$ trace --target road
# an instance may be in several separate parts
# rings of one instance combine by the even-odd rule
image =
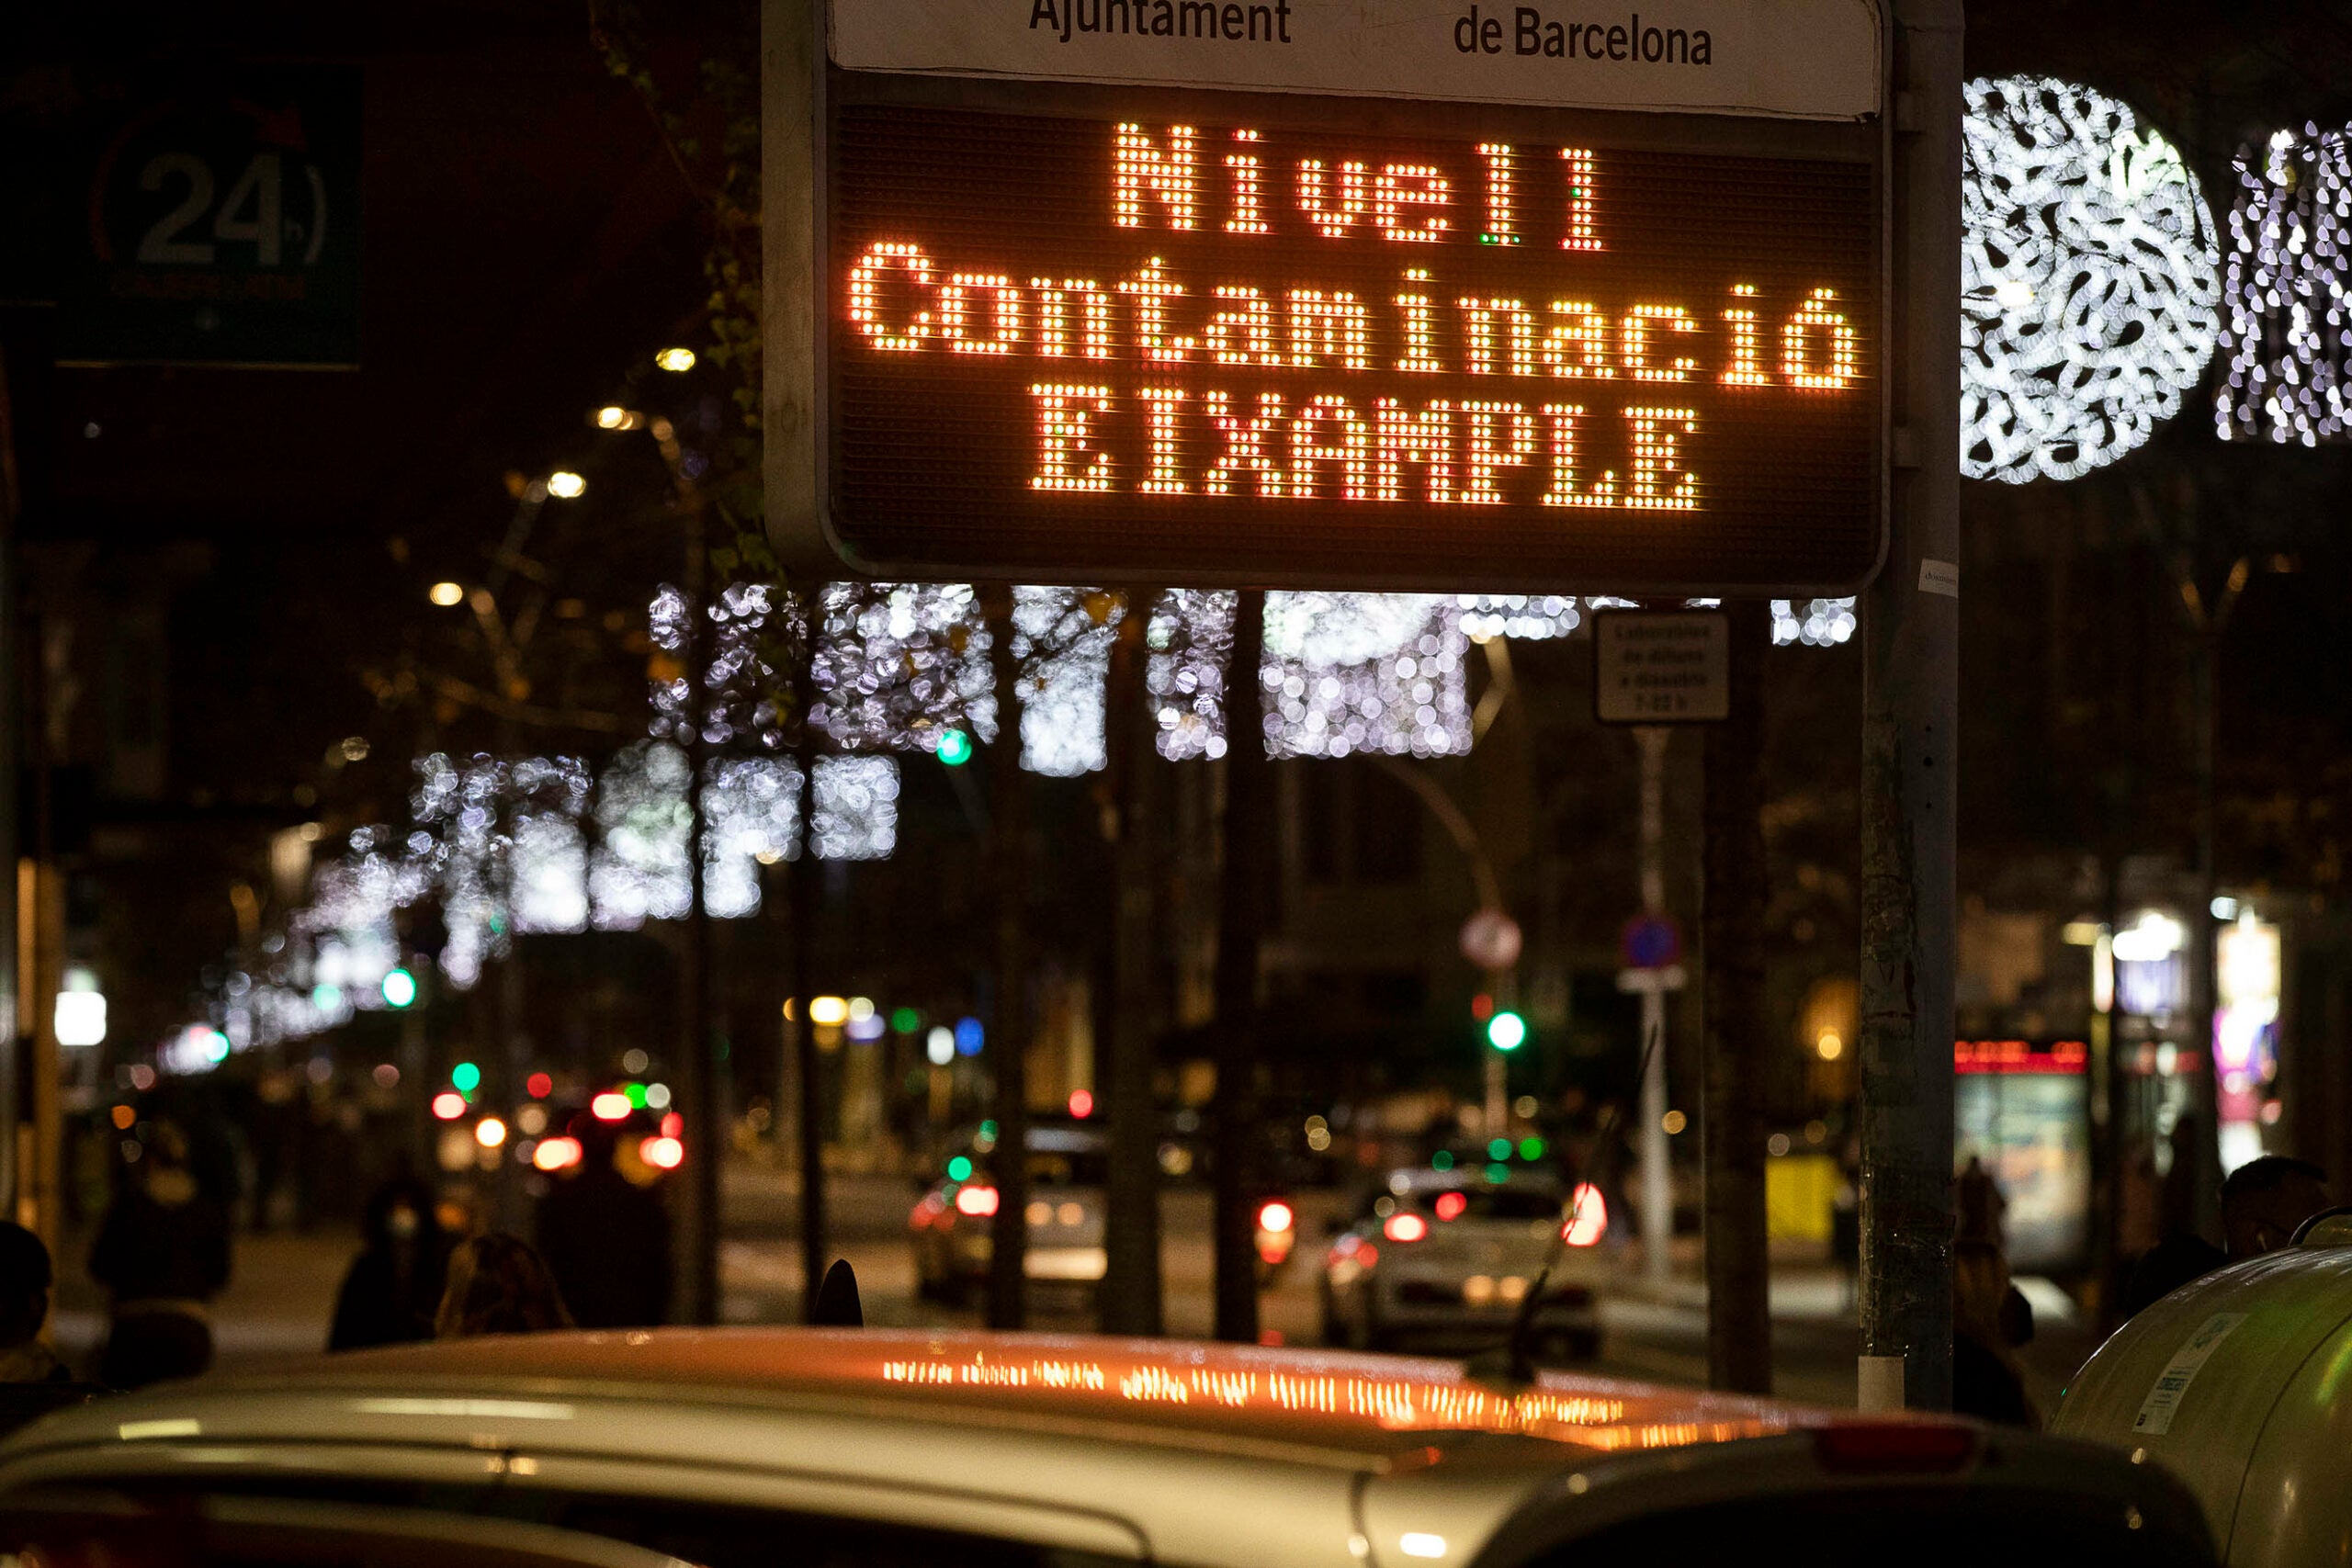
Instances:
[[[849,1260],[857,1274],[867,1321],[886,1325],[976,1325],[979,1315],[917,1300],[906,1224],[914,1188],[897,1179],[842,1177],[828,1185],[829,1251]],[[799,1312],[800,1288],[796,1190],[776,1174],[747,1167],[729,1172],[728,1235],[722,1257],[728,1319],[738,1322],[793,1321]],[[1859,1339],[1845,1282],[1825,1268],[1778,1268],[1773,1283],[1775,1391],[1815,1403],[1852,1405]],[[1622,1287],[1602,1293],[1603,1349],[1594,1371],[1702,1387],[1706,1380],[1703,1294],[1690,1279],[1660,1300],[1643,1290],[1634,1276],[1638,1258],[1627,1252]],[[1212,1324],[1208,1194],[1199,1188],[1168,1191],[1162,1212],[1165,1328],[1173,1337],[1205,1337]],[[1261,1326],[1289,1346],[1317,1344],[1316,1263],[1326,1220],[1337,1208],[1330,1194],[1294,1194],[1300,1215],[1301,1248],[1261,1299]],[[2091,1346],[2064,1317],[2055,1291],[2035,1291],[2045,1330],[2027,1370],[2045,1409]],[[1093,1325],[1085,1296],[1069,1287],[1039,1284],[1031,1291],[1032,1327],[1083,1332]],[[1697,1271],[1695,1248],[1685,1272]]]
[[[227,1369],[320,1348],[356,1237],[339,1230],[241,1237],[233,1282],[214,1314],[221,1365]],[[867,1321],[884,1325],[977,1325],[978,1314],[916,1301],[906,1222],[915,1191],[899,1178],[842,1177],[828,1189],[829,1251],[850,1261],[858,1275]],[[800,1318],[797,1193],[780,1174],[746,1165],[728,1172],[726,1238],[721,1258],[725,1320],[733,1323],[787,1323]],[[1775,1392],[1818,1403],[1851,1405],[1858,1340],[1841,1281],[1820,1268],[1782,1267],[1773,1280]],[[1594,1371],[1692,1385],[1705,1382],[1703,1299],[1687,1277],[1664,1301],[1639,1290],[1629,1254],[1623,1285],[1602,1294],[1603,1349]],[[1204,1337],[1211,1323],[1207,1193],[1178,1188],[1163,1202],[1165,1327],[1172,1337]],[[1333,1200],[1327,1194],[1295,1194],[1305,1243],[1262,1299],[1262,1326],[1286,1345],[1316,1344],[1315,1261]],[[2054,1292],[2036,1292],[2045,1328],[2028,1360],[2037,1396],[2045,1410],[2091,1345],[2057,1313]],[[61,1348],[76,1365],[91,1365],[103,1330],[102,1301],[78,1268],[61,1269],[55,1327]],[[1031,1292],[1032,1327],[1082,1332],[1093,1327],[1089,1301],[1072,1287],[1039,1285]],[[67,1260],[86,1256],[86,1240],[74,1238],[61,1250]]]

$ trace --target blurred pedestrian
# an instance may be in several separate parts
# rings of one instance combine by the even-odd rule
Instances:
[[[1983,1163],[1981,1156],[1973,1152],[1956,1179],[1957,1239],[1984,1240],[1998,1247],[2005,1246],[2005,1217],[2007,1203],[1996,1179]]]
[[[1999,1247],[1980,1237],[1956,1241],[1953,1255],[1953,1313],[1954,1329],[1952,1410],[1995,1423],[2035,1428],[2041,1421],[2027,1391],[2011,1337],[2014,1328],[2008,1299],[2015,1293],[2007,1260]]]
[[[51,1258],[46,1245],[31,1231],[15,1223],[0,1222],[0,1383],[34,1383],[68,1381],[70,1374],[51,1348],[39,1337],[49,1314],[52,1279]]]
[[[560,1292],[541,1258],[528,1244],[508,1233],[493,1232],[461,1241],[449,1255],[446,1287],[435,1322],[435,1337],[444,1339],[542,1332],[573,1326]]]
[[[89,1271],[110,1293],[110,1327],[99,1371],[99,1381],[119,1388],[132,1388],[170,1378],[193,1376],[209,1368],[214,1352],[208,1303],[226,1286],[230,1271],[230,1240],[225,1214],[218,1203],[201,1194],[187,1165],[187,1144],[175,1123],[155,1122],[101,1224],[89,1261]]]
[[[611,1124],[591,1121],[575,1129],[583,1155],[573,1174],[561,1179],[537,1204],[537,1236],[548,1266],[582,1327],[597,1328],[658,1325],[667,1318],[673,1282],[670,1224],[660,1195],[628,1179],[616,1167],[619,1135]]]
[[[2123,1317],[2130,1317],[2152,1303],[2227,1264],[2256,1257],[2289,1245],[2298,1225],[2331,1204],[2325,1170],[2309,1161],[2270,1155],[2253,1160],[2233,1171],[2222,1185],[2221,1204],[2225,1249],[2186,1231],[2166,1237],[2143,1256],[2133,1269],[2121,1303]]]
[[[431,1339],[446,1283],[448,1243],[439,1225],[432,1189],[413,1176],[400,1175],[381,1184],[368,1200],[364,1217],[364,1244],[345,1278],[329,1337],[328,1349],[338,1350]]]
[[[2222,1186],[2222,1210],[2225,1247],[2230,1260],[2238,1261],[2288,1247],[2302,1222],[2332,1205],[2326,1170],[2311,1161],[2270,1155],[2251,1161],[2233,1171]]]

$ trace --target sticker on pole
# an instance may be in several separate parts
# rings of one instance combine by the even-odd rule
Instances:
[[[1643,725],[1717,722],[1729,717],[1729,618],[1721,611],[1611,611],[1595,615],[1596,715],[1601,723]]]
[[[2208,1358],[2247,1315],[2242,1313],[2223,1313],[2211,1315],[2184,1342],[2156,1380],[2132,1423],[2133,1433],[2158,1436],[2167,1433],[2185,1393]]]

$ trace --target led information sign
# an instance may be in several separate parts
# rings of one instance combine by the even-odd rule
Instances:
[[[1001,84],[830,70],[823,94],[818,519],[832,553],[864,574],[1491,590],[1502,584],[1630,593],[1850,589],[1875,570],[1883,533],[1880,252],[1875,128],[1080,84]]]

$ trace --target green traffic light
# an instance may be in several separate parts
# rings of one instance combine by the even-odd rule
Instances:
[[[393,967],[386,973],[380,984],[380,993],[385,1003],[392,1009],[404,1009],[413,1004],[418,993],[418,986],[414,977],[406,968]]]
[[[936,755],[943,763],[950,767],[960,766],[968,761],[973,752],[973,743],[968,734],[958,728],[946,728],[940,734],[935,750]]]
[[[1514,1146],[1511,1140],[1507,1137],[1498,1137],[1491,1140],[1487,1146],[1488,1158],[1493,1161],[1506,1161],[1510,1157]]]
[[[921,1027],[921,1015],[914,1008],[901,1007],[894,1010],[891,1016],[891,1026],[895,1032],[903,1034],[911,1034]]]
[[[1529,1136],[1521,1139],[1519,1145],[1519,1154],[1522,1159],[1532,1161],[1543,1158],[1548,1146],[1543,1138],[1536,1136]]]
[[[1449,1150],[1440,1149],[1433,1154],[1431,1160],[1432,1168],[1441,1171],[1452,1170],[1455,1163],[1453,1155]]]
[[[1528,1030],[1525,1019],[1515,1011],[1503,1010],[1496,1011],[1487,1023],[1486,1032],[1488,1042],[1496,1050],[1507,1053],[1518,1049],[1526,1041]]]
[[[971,1159],[962,1156],[956,1156],[947,1162],[946,1174],[951,1180],[960,1182],[969,1179],[974,1168]]]
[[[461,1093],[469,1095],[480,1087],[482,1077],[481,1067],[469,1061],[461,1061],[451,1070],[450,1082]]]

